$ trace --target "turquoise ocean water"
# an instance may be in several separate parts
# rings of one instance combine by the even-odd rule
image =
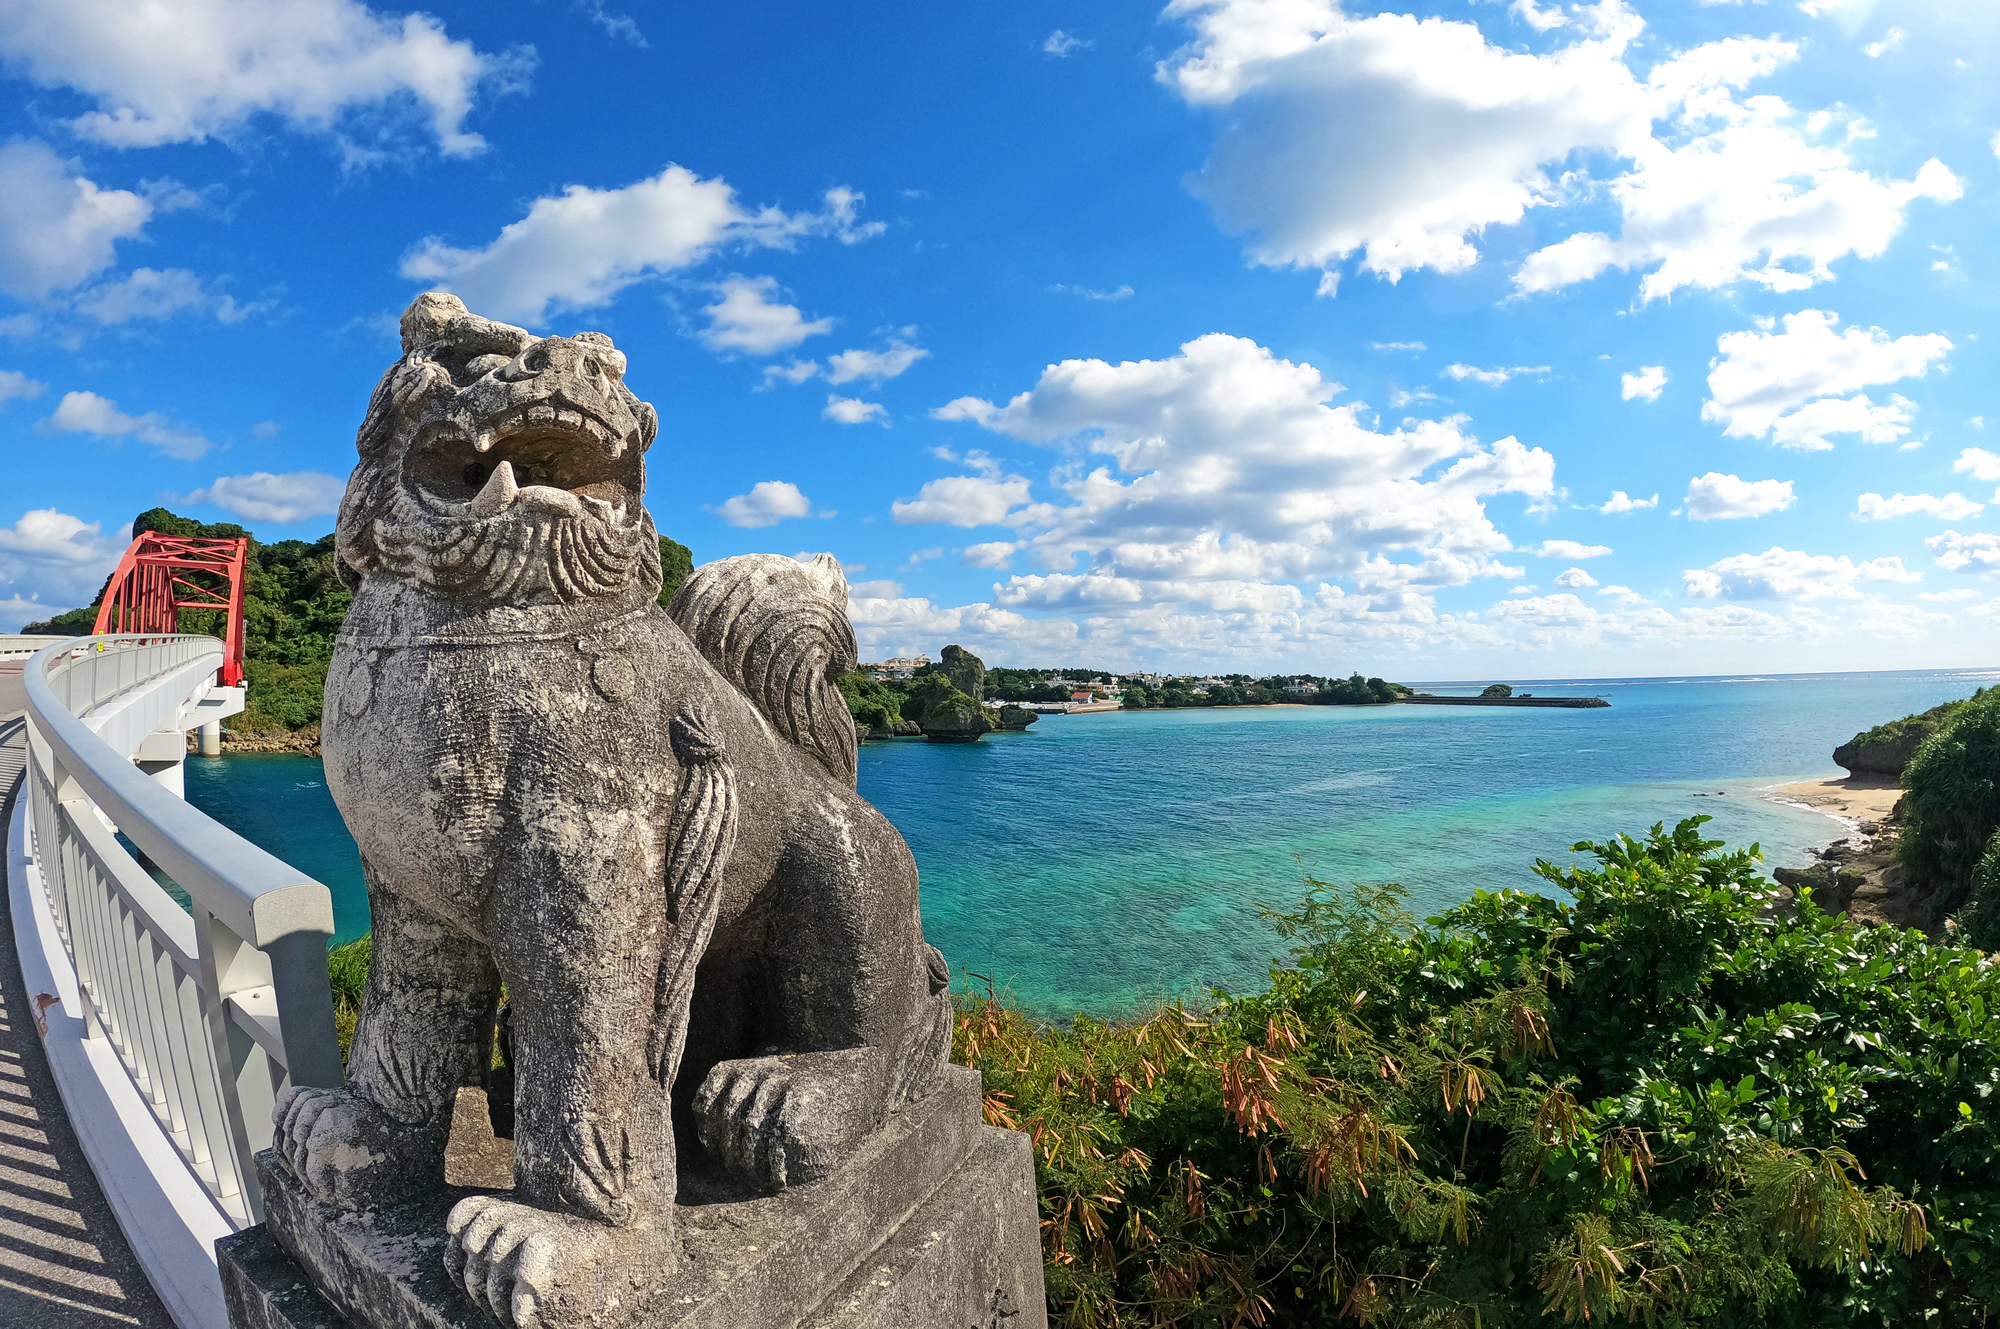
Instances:
[[[1480,888],[1543,888],[1529,870],[1537,856],[1569,862],[1568,844],[1706,812],[1711,834],[1734,843],[1760,842],[1771,865],[1790,864],[1844,832],[1838,822],[1760,792],[1784,780],[1837,773],[1830,749],[1859,730],[2000,681],[2000,670],[1605,680],[1517,685],[1540,694],[1605,694],[1610,709],[1573,710],[1419,707],[1296,707],[1046,716],[1025,734],[994,734],[970,746],[903,740],[862,746],[859,785],[908,838],[922,872],[925,930],[958,970],[988,976],[1033,1010],[1052,1015],[1079,1008],[1108,1013],[1220,984],[1256,985],[1279,947],[1256,908],[1296,900],[1303,870],[1326,880],[1400,880],[1422,915],[1446,908]],[[342,940],[368,928],[358,859],[312,757],[248,755],[186,762],[189,801],[331,887]]]

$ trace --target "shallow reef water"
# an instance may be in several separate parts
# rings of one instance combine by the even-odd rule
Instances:
[[[2000,681],[2000,669],[1516,683],[1535,694],[1604,694],[1612,707],[1586,710],[1417,707],[1291,707],[1048,715],[1026,732],[992,734],[974,745],[897,740],[862,745],[859,785],[909,839],[922,873],[926,932],[968,984],[992,984],[1038,1014],[1120,1013],[1220,985],[1259,985],[1280,945],[1258,911],[1296,901],[1303,878],[1402,882],[1420,916],[1447,908],[1482,888],[1552,889],[1531,873],[1536,858],[1572,862],[1569,845],[1705,812],[1711,837],[1761,845],[1769,864],[1792,864],[1845,830],[1823,814],[1776,801],[1761,791],[1784,780],[1836,773],[1830,750],[1859,730]],[[331,888],[342,939],[367,930],[367,904],[358,860],[314,758],[276,754],[187,760],[189,800]]]

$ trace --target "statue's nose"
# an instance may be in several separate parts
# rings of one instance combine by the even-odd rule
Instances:
[[[625,357],[612,346],[609,339],[601,334],[584,333],[575,338],[547,337],[528,346],[507,365],[495,372],[495,377],[505,381],[516,381],[536,377],[545,372],[576,373],[593,367],[614,377],[621,377],[625,366]]]

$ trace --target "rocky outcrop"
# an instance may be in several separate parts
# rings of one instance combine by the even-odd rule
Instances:
[[[1908,716],[1861,733],[1833,750],[1833,761],[1854,775],[1877,775],[1898,778],[1922,743],[1959,704],[1947,703],[1918,715]]]
[[[1804,868],[1775,868],[1771,874],[1774,880],[1796,896],[1809,895],[1824,912],[1847,915],[1850,921],[1861,926],[1887,925],[1902,928],[1919,928],[1935,936],[1943,930],[1932,901],[1909,892],[1896,859],[1896,846],[1902,827],[1901,806],[1880,822],[1861,820],[1854,834],[1821,850],[1809,851],[1816,861]]]
[[[885,740],[902,737],[923,737],[923,727],[913,722],[899,719],[892,722],[876,724],[871,727],[865,722],[857,721],[857,737],[866,740]]]
[[[224,756],[247,753],[293,753],[314,756],[320,756],[320,725],[309,724],[297,730],[274,729],[244,732],[225,729],[222,736],[222,752]],[[191,730],[188,735],[190,753],[196,750],[196,734]]]
[[[984,706],[963,693],[955,694],[932,701],[925,709],[922,724],[923,733],[928,740],[935,742],[974,742],[995,727]]]
[[[958,691],[975,700],[983,699],[986,669],[981,659],[957,645],[946,645],[941,652],[941,669]]]
[[[1024,731],[1039,719],[1039,713],[1024,707],[1010,704],[1001,707],[993,718],[997,729],[1004,731]]]

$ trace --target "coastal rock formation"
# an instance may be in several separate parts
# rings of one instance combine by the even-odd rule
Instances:
[[[325,689],[326,780],[364,859],[374,948],[343,1088],[289,1087],[276,1101],[274,1150],[261,1158],[270,1233],[350,1322],[365,1329],[492,1320],[514,1329],[820,1323],[837,1302],[844,1325],[968,1325],[1006,1298],[1012,1329],[1043,1323],[1031,1162],[1026,1140],[978,1125],[978,1077],[946,1070],[953,1022],[945,960],[923,940],[915,865],[902,838],[855,789],[857,732],[836,680],[856,663],[839,562],[750,554],[697,568],[662,610],[659,542],[640,496],[658,415],[624,386],[625,358],[602,333],[544,337],[471,315],[455,296],[426,293],[402,317],[403,353],[373,394],[337,527],[339,555],[359,580]],[[444,1163],[459,1090],[487,1084],[501,983],[510,999],[514,1142],[511,1191],[447,1192]],[[852,1316],[844,1279],[880,1254],[933,1293]],[[741,1235],[703,1247],[704,1222]],[[788,1252],[782,1260],[743,1260],[746,1249]]]
[[[1834,750],[1833,761],[1854,775],[1876,775],[1894,778],[1899,777],[1925,739],[1956,710],[1963,706],[1964,702],[1949,702],[1917,715],[1906,716],[1858,734]]]
[[[996,727],[985,707],[962,693],[955,693],[951,696],[932,701],[925,709],[921,723],[925,737],[934,742],[973,742]]]
[[[1017,705],[1008,704],[1001,707],[993,718],[997,729],[1005,731],[1024,731],[1039,719],[1039,713]]]
[[[941,668],[956,690],[975,700],[984,700],[986,671],[982,660],[958,645],[946,645],[941,652]]]
[[[296,730],[277,729],[243,732],[224,728],[222,735],[223,755],[243,753],[293,753],[315,756],[321,755],[320,743],[321,729],[320,724],[308,724]],[[195,731],[189,731],[189,752],[196,751]]]

